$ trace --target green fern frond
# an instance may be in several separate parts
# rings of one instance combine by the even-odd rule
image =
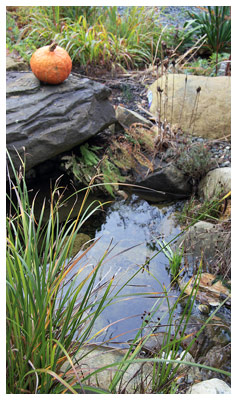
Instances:
[[[97,155],[96,155],[92,149],[91,147],[89,150],[89,146],[87,142],[86,144],[80,146],[80,150],[84,164],[89,166],[93,166],[97,165],[100,160]]]

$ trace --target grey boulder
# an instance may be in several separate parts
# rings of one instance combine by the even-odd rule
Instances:
[[[187,177],[183,174],[181,170],[177,169],[174,165],[169,165],[161,169],[150,174],[144,179],[136,182],[137,183],[131,187],[130,191],[148,201],[157,202],[169,201],[173,201],[187,198],[191,195],[192,191],[192,185],[188,181]],[[123,190],[127,190],[126,188]]]
[[[59,85],[49,85],[41,84],[31,72],[7,72],[7,115],[6,117],[7,147],[16,169],[20,166],[20,161],[16,151],[20,154],[21,158],[25,153],[26,159],[26,170],[32,169],[31,168],[86,141],[116,121],[114,109],[109,101],[110,89],[101,84],[85,78],[81,79],[71,74],[68,79]]]
[[[229,167],[225,167],[223,168],[218,168],[208,172],[206,176],[200,181],[198,189],[199,196],[205,199],[205,200],[209,200],[214,197],[220,197],[225,195],[229,192],[231,191],[231,168]]]

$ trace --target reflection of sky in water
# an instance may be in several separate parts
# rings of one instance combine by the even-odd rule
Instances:
[[[159,208],[133,196],[130,201],[121,200],[111,205],[107,211],[106,219],[104,223],[96,233],[96,237],[100,239],[96,244],[88,253],[86,260],[88,266],[83,273],[79,274],[78,278],[80,282],[103,255],[112,240],[112,245],[113,249],[107,256],[99,272],[97,279],[97,283],[105,281],[115,275],[113,290],[113,295],[135,272],[139,271],[126,288],[122,289],[121,295],[126,294],[130,294],[140,292],[162,292],[162,283],[168,288],[170,281],[170,277],[167,271],[168,260],[163,253],[159,253],[155,258],[150,261],[148,270],[142,270],[141,267],[146,261],[149,258],[156,254],[159,248],[155,243],[154,238],[162,236],[167,242],[179,233],[179,228],[176,227],[174,218],[170,213],[175,210],[173,206]],[[145,310],[149,311],[156,301],[156,298],[144,298],[143,296],[139,298],[131,297],[127,300],[124,300],[110,306],[103,313],[96,327],[98,329],[114,321],[125,317],[137,315],[137,317],[132,318],[115,325],[108,329],[106,338],[139,327],[141,323],[141,315]],[[121,337],[121,340],[126,340],[134,336],[136,332]],[[159,310],[160,313],[166,309],[165,301]],[[85,265],[85,259],[84,259],[81,265]],[[106,337],[99,337],[100,341]],[[171,303],[176,297],[170,299]],[[171,294],[175,295],[174,290]]]

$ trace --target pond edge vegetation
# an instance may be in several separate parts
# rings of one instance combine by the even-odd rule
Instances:
[[[95,278],[101,265],[109,253],[109,249],[78,287],[74,287],[74,279],[67,280],[67,276],[76,264],[94,245],[93,240],[88,248],[70,259],[71,250],[75,236],[89,215],[93,214],[93,207],[98,210],[103,204],[95,204],[83,211],[83,204],[75,222],[70,220],[70,212],[67,220],[61,227],[57,213],[60,206],[59,186],[52,191],[50,216],[47,222],[43,225],[44,206],[38,221],[34,215],[34,201],[30,205],[24,174],[24,162],[20,173],[16,172],[9,158],[11,167],[14,172],[14,182],[8,177],[11,188],[10,197],[11,210],[7,219],[7,372],[7,393],[62,393],[66,390],[76,394],[78,389],[82,394],[87,390],[92,393],[103,393],[102,389],[92,388],[86,383],[90,376],[80,377],[75,364],[75,354],[80,365],[80,351],[98,335],[90,336],[94,323],[104,309],[111,303],[118,301],[121,289],[114,296],[110,292],[114,277],[108,281],[104,289],[97,287],[96,293],[100,288],[101,298],[93,299]],[[185,309],[174,335],[171,336],[172,317],[179,300],[183,295],[183,290],[173,306],[169,305],[169,288],[164,288],[163,294],[155,302],[148,316],[144,320],[122,362],[117,365],[118,369],[111,382],[110,393],[117,393],[119,383],[130,363],[154,362],[153,379],[151,393],[174,393],[178,386],[171,385],[171,380],[175,379],[179,364],[210,369],[229,376],[228,372],[182,360],[192,344],[186,348],[181,360],[176,360],[180,343],[185,337],[185,331],[195,300],[201,269],[201,263],[191,295],[186,300]],[[137,358],[142,347],[152,333],[142,337],[143,330],[164,300],[167,302],[170,322],[167,327],[167,334],[170,340],[155,357],[144,359]],[[194,341],[227,299],[225,299],[220,306],[215,309],[201,329],[194,337]],[[71,371],[69,375],[62,371],[62,365],[68,360],[67,371]],[[159,252],[164,250],[171,243],[164,243]],[[62,295],[62,287],[67,287],[66,294]],[[14,194],[17,198],[17,204],[11,198]],[[147,265],[141,265],[135,275],[142,269]],[[85,198],[91,190],[87,187]],[[82,296],[82,287],[86,288]],[[94,375],[100,371],[95,371],[90,375]],[[128,282],[134,278],[130,277]]]

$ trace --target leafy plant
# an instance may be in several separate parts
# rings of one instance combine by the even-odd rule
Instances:
[[[197,31],[201,36],[205,34],[207,35],[207,40],[203,47],[203,48],[207,50],[209,54],[216,53],[216,65],[218,62],[218,54],[226,51],[230,52],[231,42],[231,27],[230,10],[230,6],[208,6],[202,14],[189,13],[192,19],[192,26],[199,29]],[[216,68],[216,75],[217,73],[217,66]]]
[[[154,142],[155,132],[140,124],[133,124],[124,134],[113,138],[103,145],[103,151],[101,152],[102,147],[98,146],[91,146],[87,143],[80,146],[80,154],[66,155],[62,157],[62,167],[69,173],[73,173],[75,184],[81,183],[88,186],[93,176],[96,184],[104,183],[98,187],[101,190],[107,192],[114,197],[118,189],[118,184],[130,180],[131,176],[131,169],[138,171],[144,166],[153,171],[153,165],[148,156],[144,155],[144,151],[149,154],[153,154],[154,148]]]
[[[185,52],[185,51],[193,46],[195,42],[196,33],[197,27],[192,27],[192,21],[190,21],[186,23],[182,27],[176,26],[170,26],[164,31],[163,35],[163,39],[165,42],[168,48],[171,48],[176,49],[176,54],[179,54]]]
[[[228,60],[229,56],[228,53],[224,53],[218,54],[218,61],[217,65],[216,64],[216,53],[213,53],[208,59],[206,58],[201,58],[201,57],[196,60],[192,61],[188,63],[185,63],[185,65],[182,69],[187,73],[190,74],[199,75],[212,76],[216,76],[216,66],[220,66],[221,61]]]
[[[209,63],[207,59],[200,58],[196,60],[188,63],[186,64],[185,65],[184,69],[186,73],[196,75],[205,75],[210,76],[212,72],[213,69],[211,68]]]
[[[93,180],[98,184],[103,182],[103,185],[99,185],[100,190],[104,191],[108,193],[113,196],[116,192],[117,187],[116,183],[125,181],[125,177],[121,175],[119,170],[114,163],[111,162],[107,155],[105,155],[101,158],[97,155],[97,151],[102,147],[94,146],[89,147],[88,142],[84,145],[80,146],[80,156],[72,155],[62,156],[62,165],[65,170],[72,173],[74,181],[77,186],[78,184],[87,185]],[[99,190],[97,186],[95,186],[95,190]],[[93,190],[93,187],[90,189]]]
[[[184,249],[180,250],[178,247],[174,252],[171,248],[164,240],[160,241],[161,240],[156,240],[165,256],[168,258],[169,262],[170,272],[172,276],[172,277],[177,278],[182,261],[182,260]]]

